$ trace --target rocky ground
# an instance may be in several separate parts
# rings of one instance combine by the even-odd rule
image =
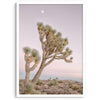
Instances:
[[[54,80],[48,79],[50,80],[38,80],[38,81],[34,87],[33,82],[32,84],[31,80],[29,85],[27,88],[27,92],[25,93],[30,94],[83,94],[83,83],[75,81],[68,80],[64,80],[52,79]],[[19,92],[20,94],[24,94],[24,80],[20,80],[19,83]]]

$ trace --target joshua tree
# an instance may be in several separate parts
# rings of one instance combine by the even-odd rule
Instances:
[[[25,69],[26,73],[25,82],[25,88],[26,90],[26,86],[27,86],[29,82],[29,78],[30,72],[34,70],[37,66],[40,60],[40,57],[38,51],[35,49],[31,50],[29,47],[25,47],[23,48],[25,55],[25,62],[26,60]],[[30,63],[33,62],[34,62],[34,64],[31,68],[30,66]]]
[[[68,60],[68,57],[71,55],[72,51],[68,49],[70,48],[66,47],[67,44],[68,46],[68,40],[67,38],[63,38],[61,37],[61,33],[59,32],[55,33],[57,32],[55,30],[51,28],[52,27],[48,25],[44,25],[41,23],[36,24],[38,25],[38,29],[40,37],[40,40],[42,47],[43,52],[42,57],[42,61],[39,69],[32,81],[34,84],[36,83],[40,76],[44,68],[49,64],[56,59],[57,60],[63,59],[65,61],[69,63],[70,61],[71,63],[73,58],[71,56]]]

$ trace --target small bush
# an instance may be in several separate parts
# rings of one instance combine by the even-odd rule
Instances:
[[[34,84],[31,82],[30,81],[26,88],[25,94],[40,94],[42,93],[34,89]]]
[[[54,82],[58,82],[58,78],[56,77],[57,78],[53,79]]]
[[[69,88],[72,88],[73,86],[70,82],[69,84]]]
[[[42,81],[38,80],[39,81],[35,84],[38,85],[44,85],[44,83]]]
[[[32,82],[29,82],[26,88],[26,89],[25,93],[28,94],[32,94],[33,93],[33,89],[34,87]]]
[[[50,81],[51,81],[51,77],[47,80]]]
[[[76,90],[80,89],[80,87],[75,85],[72,85],[70,82],[69,87],[70,88],[74,89],[72,90]]]
[[[34,89],[33,92],[33,94],[41,94],[41,92]]]
[[[51,82],[47,85],[49,86],[53,86],[54,84],[55,83]]]
[[[62,83],[64,82],[60,80],[57,82]]]
[[[73,86],[72,88],[73,90],[77,90],[80,89],[79,86]]]
[[[56,80],[58,80],[58,77],[56,77]]]
[[[50,86],[54,86],[58,85],[58,80],[57,79],[53,79],[53,81],[52,81],[47,85]]]
[[[20,82],[19,85],[21,88],[23,86]]]

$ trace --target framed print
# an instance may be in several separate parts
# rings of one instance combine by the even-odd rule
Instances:
[[[16,34],[17,38],[16,44],[17,48],[16,52],[17,56],[16,75],[16,93],[17,97],[74,97],[82,97],[83,95],[83,84],[84,86],[83,77],[83,3],[51,3],[50,4],[44,3],[26,3],[22,2],[24,3],[17,3],[17,9],[16,13],[17,17],[17,26],[17,30]]]

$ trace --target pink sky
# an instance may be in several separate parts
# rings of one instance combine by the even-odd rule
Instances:
[[[41,56],[42,54],[41,44],[39,40],[39,36],[37,28],[37,22],[43,22],[44,24],[48,24],[52,26],[52,28],[56,29],[57,31],[62,33],[62,37],[68,37],[69,42],[68,47],[73,51],[72,55],[74,59],[73,58],[73,63],[67,63],[62,60],[56,61],[55,61],[49,65],[45,68],[42,74],[45,75],[53,75],[58,77],[59,79],[59,76],[65,77],[80,78],[82,79],[82,43],[83,25],[83,9],[81,4],[71,4],[53,5],[44,5],[24,4],[20,4],[19,9],[19,52],[20,50],[19,57],[19,63],[20,61],[19,67],[19,71],[21,72],[25,72],[25,63],[24,58],[23,47],[28,46],[31,48],[33,48],[37,49],[40,53]],[[34,74],[38,70],[39,66],[33,72]],[[41,10],[45,11],[43,12],[45,13],[41,13]]]

